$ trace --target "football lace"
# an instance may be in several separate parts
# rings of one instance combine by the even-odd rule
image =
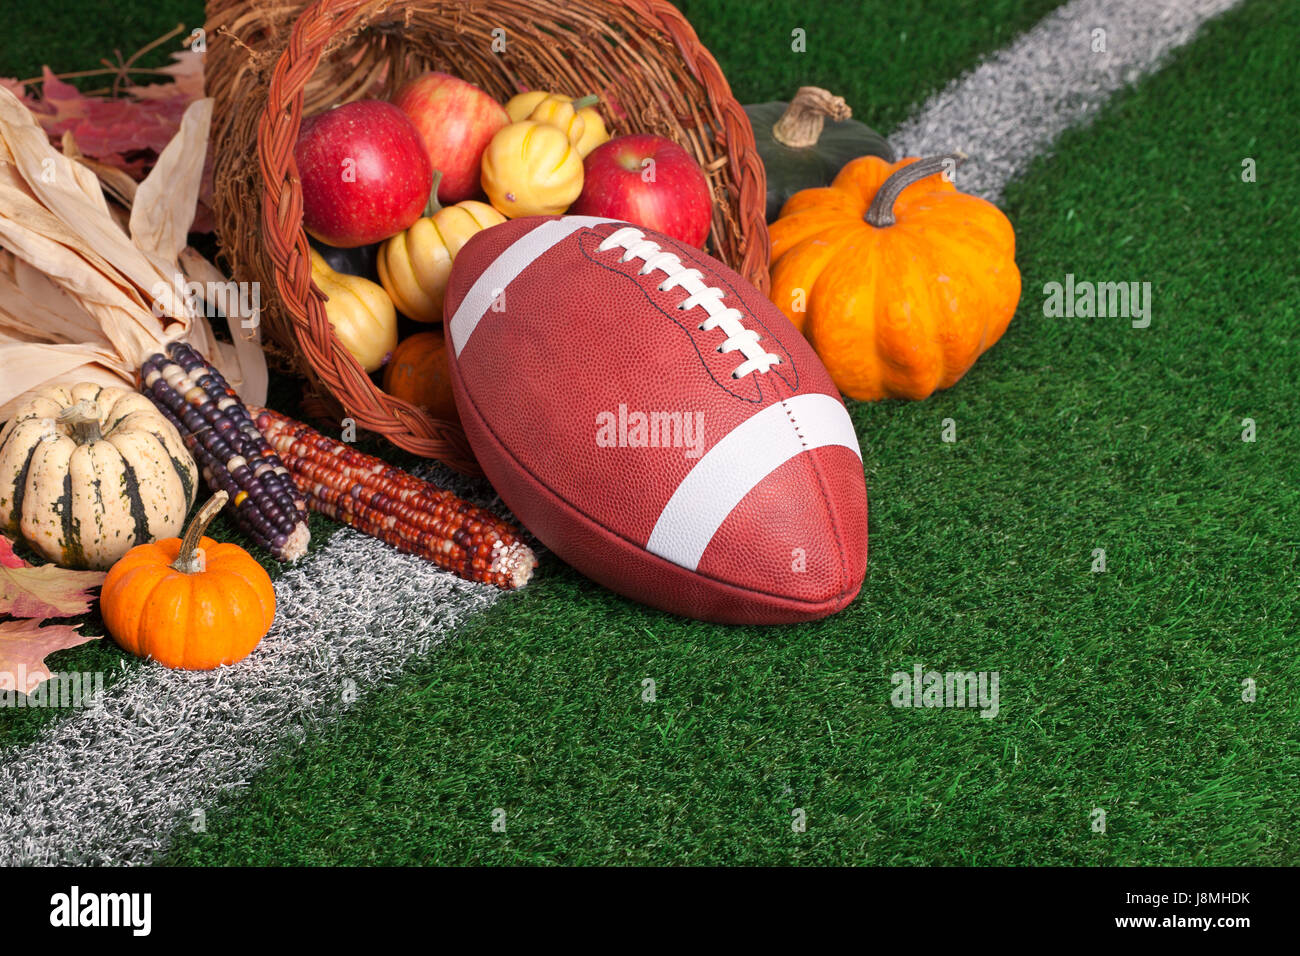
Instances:
[[[700,305],[708,316],[697,328],[701,331],[721,330],[728,336],[715,350],[720,353],[739,351],[745,360],[732,371],[732,377],[737,380],[752,372],[766,373],[773,366],[781,363],[780,357],[761,348],[759,333],[742,325],[743,314],[735,308],[722,305],[724,293],[720,288],[705,285],[702,274],[698,269],[685,267],[676,254],[662,250],[658,244],[647,239],[642,231],[633,227],[623,227],[610,234],[598,247],[599,251],[606,252],[619,248],[625,250],[620,260],[625,263],[633,259],[645,260],[638,274],[644,276],[655,270],[663,272],[668,277],[656,287],[664,293],[681,286],[689,295],[677,305],[677,309],[685,311]]]

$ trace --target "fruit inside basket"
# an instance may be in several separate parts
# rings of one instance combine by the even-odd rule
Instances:
[[[516,137],[493,155],[523,143],[562,151],[581,142],[589,155],[564,162],[580,176],[601,146],[573,131],[595,114],[611,136],[652,135],[680,148],[700,171],[709,206],[703,246],[763,290],[768,286],[764,172],[748,119],[718,66],[680,12],[663,0],[572,0],[523,4],[501,0],[469,4],[422,0],[400,4],[379,0],[327,0],[252,8],[240,0],[212,0],[207,9],[207,90],[216,100],[212,139],[215,168],[214,214],[222,253],[236,278],[261,284],[265,335],[311,381],[328,412],[388,438],[400,447],[470,473],[478,469],[458,424],[382,389],[382,371],[372,377],[333,331],[327,306],[313,275],[304,214],[314,214],[295,155],[305,118],[360,100],[394,101],[421,76],[438,71],[474,85],[504,109],[521,93],[541,94],[517,123],[513,114],[496,137]],[[504,216],[557,210],[538,204],[559,195],[563,212],[578,195],[569,182],[563,190],[523,183],[539,201],[511,205],[520,191],[508,181],[499,189],[500,163],[490,173],[486,149],[479,201],[490,200]],[[405,260],[381,254],[381,268],[402,267]],[[457,199],[455,183],[438,198]]]

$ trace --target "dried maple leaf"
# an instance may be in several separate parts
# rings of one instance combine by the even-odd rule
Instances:
[[[27,106],[55,145],[59,145],[67,133],[71,133],[81,154],[104,165],[124,171],[137,181],[142,181],[177,132],[188,105],[203,96],[203,55],[189,50],[172,54],[174,62],[158,70],[169,78],[161,82],[126,86],[119,97],[87,95],[43,66],[39,97],[14,79],[0,78],[0,85],[10,90]],[[193,232],[211,232],[212,169],[210,155],[206,163]]]
[[[20,618],[68,617],[84,613],[89,610],[91,598],[87,591],[101,585],[106,576],[104,572],[67,570],[50,564],[37,567],[0,567],[0,614]]]
[[[77,632],[80,625],[47,625],[35,620],[21,620],[12,622],[0,622],[0,690],[28,693],[51,676],[44,659],[48,655],[57,651],[74,647],[99,638],[95,635],[84,635]]]
[[[0,567],[13,568],[19,568],[26,567],[27,563],[16,555],[13,549],[13,545],[9,538],[0,534]]]
[[[147,100],[86,96],[73,86],[60,80],[46,68],[44,72],[41,103],[51,112],[37,118],[53,141],[59,141],[65,131],[72,130],[81,151],[87,155],[131,172],[138,166],[142,171],[147,162],[145,156],[130,160],[131,154],[147,151],[155,158],[175,135],[185,110],[193,99],[171,84],[155,84],[170,92],[171,96],[158,95]]]

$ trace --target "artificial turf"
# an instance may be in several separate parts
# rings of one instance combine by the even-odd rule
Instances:
[[[986,53],[1003,46],[1059,5],[1055,0],[946,0],[918,3],[889,3],[866,0],[676,0],[703,42],[719,61],[734,92],[743,104],[787,99],[801,86],[820,86],[845,97],[858,119],[880,129],[897,126],[919,103],[973,65]]]
[[[388,689],[367,695],[342,719],[280,758],[209,817],[205,834],[180,829],[169,863],[1289,863],[1298,858],[1296,636],[1297,293],[1292,216],[1300,191],[1286,164],[1297,100],[1290,64],[1300,11],[1282,0],[1250,0],[1177,54],[1165,70],[1115,99],[1089,128],[1071,132],[1005,194],[1025,283],[1021,307],[1005,338],[953,389],[922,403],[850,404],[862,442],[871,504],[871,558],[862,596],[848,611],[822,622],[783,629],[725,628],[684,621],[613,597],[549,557],[532,585],[472,622]],[[772,36],[789,37],[776,6],[691,2],[685,7],[745,102],[774,97],[783,87],[817,81],[847,93],[861,116],[889,130],[914,102],[1011,34],[993,21],[872,1],[825,33],[809,29],[808,67],[792,66]],[[891,672],[930,668],[1000,672],[1001,714],[986,721],[974,710],[906,710],[890,707]],[[1128,320],[1044,317],[1042,286],[1070,274],[1095,281],[1151,281],[1155,306],[1150,329],[1132,329]],[[1049,4],[991,5],[1022,30]],[[1258,160],[1258,182],[1241,182],[1243,158]],[[1242,418],[1256,421],[1256,441],[1242,442]],[[1095,548],[1106,549],[1106,572],[1092,573]],[[1241,700],[1245,678],[1257,682],[1255,702]],[[946,418],[956,424],[956,443],[940,440]],[[1106,832],[1094,832],[1095,809],[1106,811]],[[493,828],[495,808],[505,810],[505,832]]]
[[[1007,335],[956,388],[920,404],[854,405],[872,501],[870,567],[861,598],[844,614],[810,625],[772,630],[707,626],[646,610],[606,593],[551,559],[527,591],[502,603],[336,725],[281,759],[198,833],[181,832],[169,863],[1025,863],[1250,864],[1294,862],[1298,855],[1296,637],[1297,305],[1292,216],[1300,191],[1286,164],[1296,100],[1291,61],[1300,10],[1280,0],[1254,0],[1208,28],[1164,70],[1116,99],[1089,128],[1071,132],[1006,195],[1025,281],[1023,303]],[[889,674],[913,667],[1000,672],[1001,715],[891,708]],[[1069,274],[1098,281],[1151,281],[1155,306],[1150,329],[1133,329],[1128,319],[1059,319],[1043,316],[1044,284]],[[1258,182],[1241,181],[1244,157],[1258,160]],[[1256,441],[1242,442],[1244,417],[1256,420]],[[957,442],[941,441],[944,419],[956,422]],[[1093,573],[1095,548],[1106,549],[1106,572]],[[657,700],[643,700],[644,679],[655,680]],[[1255,701],[1242,700],[1245,679],[1256,681]],[[496,807],[505,811],[505,833],[492,828]],[[807,831],[791,828],[802,808]]]

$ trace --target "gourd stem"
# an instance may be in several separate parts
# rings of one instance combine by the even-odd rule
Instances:
[[[599,96],[595,94],[589,94],[571,102],[571,105],[575,112],[585,108],[593,106],[599,103]]]
[[[868,224],[880,228],[895,224],[894,205],[902,192],[909,186],[929,176],[943,172],[961,163],[968,157],[960,151],[949,154],[921,159],[893,172],[878,189],[864,217]]]
[[[430,195],[428,202],[422,213],[422,218],[429,218],[435,214],[443,208],[438,199],[438,191],[443,174],[440,169],[434,169],[432,175],[432,183]]]
[[[202,551],[198,546],[207,528],[228,501],[228,493],[220,489],[200,510],[185,529],[178,555],[171,567],[184,574],[200,573],[206,569]]]
[[[773,136],[778,143],[791,148],[808,148],[816,145],[821,134],[826,120],[841,121],[851,118],[852,112],[844,99],[818,87],[805,86],[799,89],[772,130]]]
[[[79,445],[88,444],[101,440],[103,436],[100,425],[100,409],[94,401],[84,399],[63,409],[56,418],[59,425],[71,426],[72,436]]]

